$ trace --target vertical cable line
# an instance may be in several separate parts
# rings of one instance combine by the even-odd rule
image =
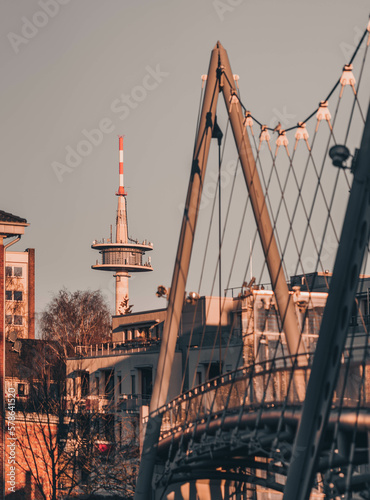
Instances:
[[[218,239],[219,255],[218,260],[219,282],[219,370],[220,376],[222,373],[222,333],[222,270],[222,253],[221,249],[222,241],[222,231],[221,227],[222,223],[221,216],[222,216],[221,193],[221,146],[222,138],[218,137],[218,197],[219,210],[218,217]]]
[[[300,255],[302,254],[306,240],[309,228],[311,224],[311,220],[321,181],[328,152],[331,139],[333,138],[335,144],[334,132],[333,132],[338,111],[340,102],[340,98],[338,100],[332,125],[332,126],[326,148],[325,150],[321,167],[319,174],[317,186],[316,186],[308,218],[308,223],[304,233],[304,235],[300,249]],[[330,203],[327,210],[328,211],[328,215],[325,226],[324,233],[322,237],[322,242],[319,251],[319,256],[321,252],[324,240],[328,223],[330,219]],[[297,273],[298,271],[298,264],[294,272]],[[337,179],[339,174],[337,173]]]
[[[331,209],[333,201],[333,196],[332,198],[327,209],[327,214],[326,221],[322,238],[322,241],[317,253],[317,259],[315,268],[314,273],[317,273],[319,265],[321,261],[321,256],[326,233],[328,225],[330,218]],[[320,185],[320,180],[324,169],[325,161],[331,138],[334,138],[334,127],[338,110],[340,100],[338,99],[337,107],[332,127],[333,129],[330,133],[329,139],[327,144],[323,161],[318,182]],[[311,223],[311,219],[318,191],[318,187],[317,185],[312,203],[307,225],[299,254],[301,255],[307,235],[308,227]],[[282,421],[284,417],[284,412],[288,404],[289,396],[289,390],[286,396],[286,401],[282,412],[280,418],[279,427],[283,426],[282,425]],[[290,375],[289,385],[293,378],[294,371],[296,368],[294,365]],[[339,169],[335,176],[335,185],[337,185],[338,178],[340,174]],[[302,328],[304,327],[305,321],[304,317]],[[332,192],[334,196],[335,190],[335,186]],[[297,273],[298,267],[298,263],[297,265],[295,273]],[[309,293],[311,292],[308,286],[307,286]],[[315,285],[313,283],[312,287]]]
[[[200,278],[198,289],[198,293],[199,295],[202,282],[205,265],[209,244],[211,230],[216,202],[216,196],[219,184],[220,178],[217,179],[216,189],[214,194],[212,207],[211,218],[208,231],[205,250],[204,253]],[[192,388],[195,384],[197,370],[199,366],[201,352],[203,345],[206,329],[206,322],[204,323],[202,333],[201,340],[198,352],[198,355],[194,371],[192,386]],[[228,122],[226,127],[225,138],[223,146],[223,151],[221,157],[221,165],[223,159],[224,153],[229,122]],[[210,294],[212,297],[215,283],[216,276],[217,270],[217,263],[216,267]],[[210,302],[207,307],[205,316],[207,320],[211,304]],[[235,170],[233,185],[234,185],[235,181],[236,172]],[[187,353],[187,361],[188,359],[189,352],[190,346]],[[228,216],[228,210],[227,213],[226,220]],[[230,205],[231,197],[229,203]],[[217,340],[217,333],[216,338]],[[197,308],[197,302],[196,305]],[[193,324],[194,327],[194,321]]]
[[[221,241],[221,249],[222,251],[222,246],[228,221],[231,203],[232,200],[239,160],[238,161],[234,174],[232,186],[225,218]],[[203,328],[202,337],[198,353],[198,357],[195,372],[194,370],[193,386],[195,382],[196,370],[199,365],[201,350],[203,347],[204,338],[206,329],[206,322]],[[206,373],[206,378],[208,378],[211,364],[213,357],[214,351],[219,333],[217,330],[214,340],[209,364],[208,365]],[[212,285],[210,293],[212,297],[217,276],[218,264],[218,259],[217,261],[214,273]],[[209,303],[206,314],[207,319],[210,308],[211,303]],[[230,270],[227,287],[229,286],[231,277],[231,272]],[[226,297],[224,297],[222,308],[222,312],[225,305],[225,301]],[[216,198],[215,196],[214,203],[215,203]],[[224,148],[225,146],[225,140],[224,142]],[[220,255],[220,249],[219,252]]]

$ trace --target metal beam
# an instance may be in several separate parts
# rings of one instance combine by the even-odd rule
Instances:
[[[169,298],[167,313],[164,326],[156,375],[150,407],[150,414],[166,403],[171,376],[180,320],[184,301],[185,288],[187,279],[202,191],[216,111],[219,89],[218,69],[219,63],[219,54],[218,45],[212,50],[201,115],[194,153],[190,178],[180,235]],[[149,415],[145,436],[135,494],[135,500],[148,500],[151,496],[151,485],[161,424],[161,415]]]
[[[369,107],[363,137],[355,168],[353,181],[335,263],[327,301],[323,316],[303,409],[302,417],[293,448],[293,453],[284,491],[284,500],[308,499],[310,494],[323,437],[327,423],[332,399],[341,363],[341,356],[345,345],[350,317],[357,290],[360,272],[366,248],[369,240],[370,209],[370,105]]]
[[[263,248],[266,256],[267,264],[290,354],[294,356],[305,353],[301,340],[300,330],[283,271],[281,261],[252,152],[247,134],[243,125],[243,116],[240,103],[230,106],[229,99],[232,90],[235,91],[231,69],[225,49],[218,42],[212,52],[200,121],[193,158],[192,168],[170,292],[168,306],[150,409],[150,414],[146,431],[135,495],[135,500],[146,500],[150,497],[151,483],[161,425],[161,416],[154,412],[166,403],[184,297],[186,283],[205,173],[220,87],[220,78],[223,82],[223,92],[243,170]],[[305,388],[303,373],[294,377],[299,399],[303,399]],[[306,358],[302,356],[296,360],[299,365],[305,364]]]
[[[220,44],[220,62],[223,69],[223,75],[221,79],[221,86],[232,129],[251,203],[266,261],[278,309],[286,339],[290,355],[294,357],[298,356],[294,359],[297,365],[302,366],[307,364],[304,345],[301,339],[301,333],[292,298],[289,292],[282,265],[281,259],[275,238],[264,195],[246,128],[243,124],[244,117],[240,101],[231,103],[232,96],[236,95],[236,91],[232,72],[227,54],[224,48]],[[305,385],[303,373],[297,374],[295,380],[296,387],[299,399],[303,402],[305,391]]]

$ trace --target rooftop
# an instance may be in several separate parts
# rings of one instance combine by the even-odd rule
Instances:
[[[5,238],[24,235],[25,227],[29,226],[26,219],[20,217],[4,211],[0,210],[0,237]]]
[[[12,214],[4,211],[2,210],[0,210],[0,222],[20,223],[27,223],[27,220],[18,216]]]

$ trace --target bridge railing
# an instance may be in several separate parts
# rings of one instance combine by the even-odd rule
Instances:
[[[290,356],[265,361],[246,367],[242,367],[222,375],[206,382],[185,392],[152,414],[162,414],[161,440],[173,433],[200,424],[208,425],[213,420],[233,413],[237,414],[282,405],[297,406],[301,405],[294,383],[293,373],[301,372],[307,388],[314,354],[306,355],[308,363],[304,366],[293,366]],[[362,366],[358,360],[360,356],[354,356],[352,351],[353,361],[348,367],[346,363],[342,364],[337,387],[333,400],[333,406],[355,407],[361,399],[361,406],[370,406],[370,365]],[[352,350],[363,352],[363,348],[357,347]],[[354,385],[359,388],[356,392],[352,389]],[[364,384],[359,384],[360,379],[364,380]]]
[[[300,403],[292,379],[293,368],[292,357],[288,356],[262,362],[246,367],[242,367],[210,380],[187,391],[153,413],[162,415],[161,437],[165,437],[170,433],[192,423],[199,422],[203,423],[226,411],[230,412],[241,408],[275,404],[282,402],[288,397],[290,404]],[[313,355],[308,355],[308,364],[298,370],[302,370],[307,384]]]

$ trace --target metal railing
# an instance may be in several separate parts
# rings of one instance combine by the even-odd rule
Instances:
[[[158,414],[162,414],[161,440],[177,431],[200,424],[209,423],[213,420],[226,414],[253,411],[257,409],[277,407],[287,403],[291,406],[301,406],[302,403],[298,397],[294,384],[293,373],[302,373],[306,389],[308,383],[314,354],[309,354],[307,366],[292,367],[292,358],[289,356],[263,362],[229,372],[187,391],[152,413],[152,417]],[[333,405],[351,408],[358,406],[358,399],[345,391],[342,400],[335,394],[333,400]],[[361,393],[361,406],[370,407],[370,390]],[[345,373],[347,364],[342,364],[341,370]],[[353,365],[359,367],[359,363],[354,361]],[[357,346],[353,351],[362,350]]]
[[[140,243],[141,242],[137,239],[135,239],[129,238],[129,240],[132,244],[137,245],[143,245],[151,247],[153,247],[153,243],[149,241],[145,240],[144,240]],[[102,244],[117,244],[110,238],[101,238],[103,239],[93,241],[93,245]],[[127,244],[130,245],[130,243]]]
[[[91,395],[84,397],[68,397],[66,400],[66,406],[67,410],[71,413],[77,413],[83,411],[94,413],[105,413],[115,411],[117,407],[113,397],[106,395]]]
[[[150,395],[136,394],[119,394],[119,407],[122,411],[135,412],[139,412],[142,406],[149,406],[151,397]]]
[[[83,346],[78,345],[74,347],[74,350],[76,357],[91,357],[110,356],[134,353],[137,352],[146,352],[150,348],[160,343],[159,339],[139,339],[130,340],[125,342],[108,342],[99,344]]]

